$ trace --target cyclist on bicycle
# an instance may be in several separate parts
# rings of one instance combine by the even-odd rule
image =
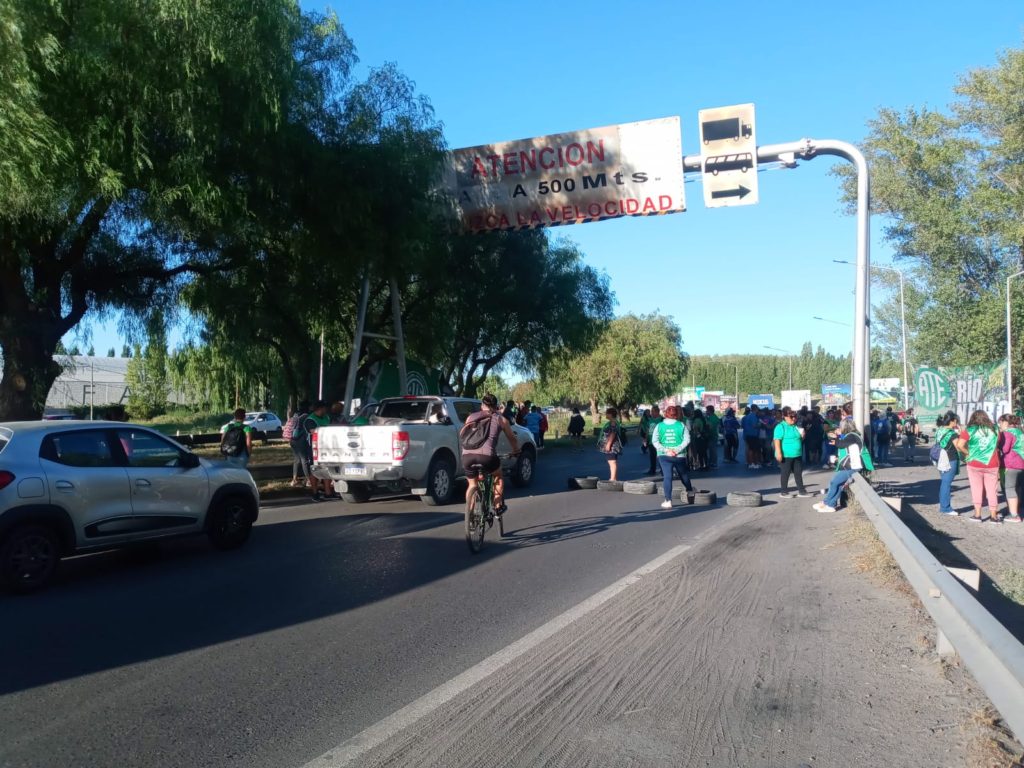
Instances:
[[[467,498],[477,486],[477,475],[472,466],[480,464],[484,472],[494,476],[494,512],[499,515],[506,511],[503,496],[503,481],[501,463],[497,453],[497,444],[500,435],[503,431],[510,443],[512,455],[519,452],[518,442],[509,422],[498,409],[498,402],[495,395],[488,393],[481,398],[482,409],[470,415],[460,431],[460,443],[463,447],[462,462],[467,475],[468,485]],[[472,425],[483,420],[488,420],[486,438],[478,447],[466,448],[463,439],[466,435],[481,428]]]

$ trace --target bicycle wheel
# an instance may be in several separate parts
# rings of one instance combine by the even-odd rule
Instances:
[[[482,547],[486,525],[483,499],[478,487],[467,494],[465,517],[465,530],[467,544],[471,552],[478,553]]]

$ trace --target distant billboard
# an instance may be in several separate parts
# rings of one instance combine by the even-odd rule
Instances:
[[[852,399],[852,389],[850,384],[826,384],[821,387],[822,395],[822,403],[826,405],[840,405],[844,404]]]
[[[464,229],[473,232],[541,227],[589,222],[630,215],[643,216],[685,211],[680,124],[679,117],[670,117],[454,150],[447,183],[460,206]]]
[[[781,403],[783,407],[787,406],[794,409],[799,409],[803,407],[811,408],[811,394],[810,390],[785,390],[781,392]]]
[[[774,409],[775,406],[774,395],[770,394],[750,394],[747,403],[749,407],[755,405],[760,409]]]

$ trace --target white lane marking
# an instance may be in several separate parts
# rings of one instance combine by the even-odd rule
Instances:
[[[674,547],[513,643],[344,742],[333,749],[307,763],[303,768],[339,768],[350,765],[360,757],[453,699],[460,694],[531,650],[555,634],[596,609],[629,587],[691,548],[687,543]]]

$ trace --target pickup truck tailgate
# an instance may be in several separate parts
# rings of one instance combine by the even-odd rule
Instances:
[[[318,429],[318,451],[317,464],[344,464],[351,463],[392,464],[392,436],[398,429],[391,426],[361,426],[357,427],[339,426],[329,426]]]

